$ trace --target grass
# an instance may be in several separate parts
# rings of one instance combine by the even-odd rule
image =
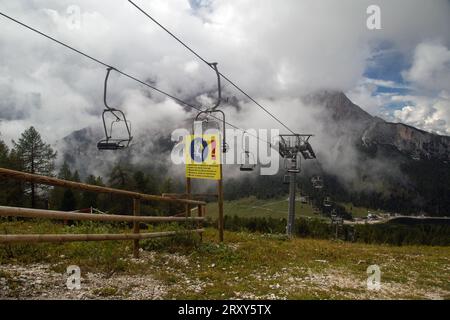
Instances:
[[[262,200],[255,197],[244,198],[242,199],[224,202],[224,215],[244,217],[263,217],[282,218],[286,218],[288,210],[288,206],[287,195],[286,197],[267,200]],[[296,203],[296,216],[318,217],[319,215],[315,214],[311,205],[302,203],[298,200]],[[207,208],[207,216],[213,218],[217,218],[218,214],[218,208],[217,203],[208,203]]]
[[[217,243],[217,230],[207,228],[201,243],[197,237],[178,236],[179,238],[141,241],[145,250],[139,263],[130,258],[132,253],[131,241],[81,242],[58,244],[20,244],[0,246],[0,265],[19,264],[48,263],[54,271],[63,272],[68,264],[78,264],[83,272],[97,272],[108,276],[111,282],[116,275],[129,275],[133,277],[151,276],[165,287],[165,299],[297,299],[424,298],[437,297],[450,299],[450,283],[448,279],[450,268],[450,247],[372,245],[334,241],[296,238],[288,239],[281,235],[270,235],[240,232],[225,232],[225,243]],[[122,226],[110,225],[80,224],[73,227],[66,227],[51,222],[15,221],[10,222],[2,221],[0,225],[0,232],[17,233],[55,232],[118,232],[127,230]],[[367,267],[373,264],[380,265],[382,290],[377,293],[366,289]],[[96,288],[91,293],[101,298],[118,297],[123,290],[110,282],[102,287]],[[2,269],[0,277],[15,286],[14,275]],[[150,228],[178,229],[174,225]]]
[[[342,203],[342,204],[345,208],[347,212],[351,213],[353,217],[367,217],[369,211],[373,213],[384,213],[384,211],[382,210],[378,210],[370,209],[366,207],[361,207],[355,206],[351,203]]]
[[[286,218],[288,210],[288,196],[286,195],[285,197],[267,200],[259,199],[252,197],[229,201],[224,201],[224,215],[244,217],[261,217]],[[321,217],[320,215],[315,213],[311,204],[298,201],[296,203],[296,216],[313,217]],[[377,210],[372,210],[365,207],[357,207],[350,203],[342,203],[346,210],[354,216],[352,217],[367,217],[368,211],[375,212],[380,212]],[[218,214],[218,208],[217,203],[214,202],[207,205],[207,216],[213,218],[217,218]]]

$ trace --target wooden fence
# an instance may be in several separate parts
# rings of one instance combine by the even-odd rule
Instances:
[[[133,222],[133,233],[109,234],[32,234],[0,235],[0,243],[27,242],[33,243],[38,242],[94,241],[117,240],[133,240],[133,253],[134,257],[139,257],[139,240],[143,239],[172,236],[178,233],[173,231],[146,233],[140,233],[139,222],[157,223],[155,222],[196,222],[197,229],[186,230],[189,233],[203,234],[202,223],[206,210],[206,202],[200,201],[151,195],[111,188],[70,181],[12,170],[8,169],[0,168],[0,179],[8,178],[33,183],[80,190],[98,193],[105,193],[119,195],[131,198],[133,201],[133,215],[98,214],[67,212],[59,211],[12,207],[0,206],[0,216],[8,217],[7,216],[69,220],[107,221],[112,222]],[[184,205],[197,206],[198,217],[192,217],[188,216],[182,217],[140,216],[140,204],[141,200],[186,204]]]

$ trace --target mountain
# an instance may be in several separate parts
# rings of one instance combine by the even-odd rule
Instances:
[[[313,119],[317,134],[312,141],[318,155],[318,161],[303,161],[299,184],[303,193],[315,194],[310,182],[311,175],[319,174],[323,176],[325,184],[320,196],[329,196],[336,202],[351,202],[355,205],[383,209],[406,214],[424,212],[435,215],[443,215],[450,214],[450,137],[437,135],[400,123],[392,123],[371,115],[355,104],[343,92],[324,91],[302,97],[303,104],[312,106],[318,116]],[[169,176],[182,182],[184,175],[183,167],[171,165],[170,152],[174,144],[170,139],[170,133],[174,128],[168,128],[135,133],[134,146],[119,152],[104,151],[100,153],[96,148],[96,143],[102,136],[101,128],[87,128],[74,132],[60,141],[60,150],[65,160],[83,176],[89,174],[106,175],[117,162],[135,169],[153,172],[162,179]],[[286,186],[280,182],[284,173],[281,161],[280,173],[274,176],[262,176],[257,173],[243,175],[236,166],[225,166],[225,195],[230,199],[254,195],[265,198],[282,195],[287,192]],[[185,122],[184,127],[189,128],[190,124]]]
[[[331,114],[331,118],[343,128],[345,132],[353,134],[365,147],[384,146],[392,147],[416,160],[423,159],[435,159],[447,161],[450,160],[450,137],[446,136],[442,136],[424,131],[401,123],[392,123],[371,115],[355,104],[342,92],[333,92],[325,91],[308,96],[305,101],[308,103],[316,103],[322,106]]]
[[[402,123],[392,123],[371,115],[355,104],[342,92],[325,91],[305,96],[304,102],[322,110],[320,121],[325,124],[326,131],[324,134],[331,143],[322,153],[322,162],[325,162],[324,173],[328,183],[326,192],[336,200],[342,202],[352,202],[367,207],[384,209],[408,214],[422,212],[435,215],[450,215],[450,137],[427,132]]]

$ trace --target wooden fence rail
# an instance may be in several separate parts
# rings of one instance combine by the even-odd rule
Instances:
[[[120,195],[135,199],[153,201],[169,202],[176,203],[198,205],[206,205],[206,202],[186,199],[183,199],[144,194],[125,190],[118,189],[87,184],[83,183],[64,180],[56,178],[38,175],[2,168],[0,168],[0,177],[4,177],[32,183],[41,184],[86,191],[98,193],[106,193]]]
[[[121,222],[169,222],[192,221],[200,221],[204,220],[204,217],[181,217],[147,216],[132,216],[126,215],[104,214],[96,214],[84,213],[68,212],[49,210],[36,209],[13,207],[0,206],[0,216],[9,216],[33,218],[40,218],[64,220],[79,220],[98,221]]]
[[[32,234],[10,235],[0,235],[0,243],[30,242],[32,243],[41,242],[60,242],[83,241],[131,240],[136,240],[171,236],[182,233],[201,233],[205,231],[202,229],[195,229],[181,232],[174,231],[143,233],[105,234]]]
[[[180,198],[144,194],[130,191],[86,184],[33,174],[2,168],[0,168],[0,178],[7,178],[34,183],[98,193],[108,193],[128,197],[133,200],[133,215],[94,214],[88,213],[67,212],[59,211],[0,206],[0,217],[14,216],[16,217],[39,218],[69,220],[106,221],[113,222],[133,222],[133,233],[109,234],[36,234],[0,235],[0,243],[29,242],[33,243],[38,242],[95,241],[118,240],[133,240],[133,253],[134,257],[138,257],[139,253],[139,240],[143,239],[172,236],[181,233],[199,233],[201,238],[203,231],[202,223],[206,209],[206,202]],[[168,202],[184,204],[188,206],[193,205],[197,205],[198,217],[183,217],[173,216],[169,217],[157,216],[140,216],[140,200]],[[139,222],[153,223],[158,222],[195,222],[197,228],[179,232],[173,231],[146,233],[140,233]]]

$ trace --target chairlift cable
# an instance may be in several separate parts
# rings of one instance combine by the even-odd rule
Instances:
[[[105,67],[110,68],[121,74],[126,77],[139,83],[159,93],[168,97],[181,104],[189,107],[194,109],[198,111],[207,111],[200,108],[184,101],[179,98],[156,87],[151,85],[146,82],[139,79],[134,76],[127,73],[104,62],[73,47],[42,32],[30,26],[7,15],[0,11],[0,15],[30,30],[48,39],[53,41],[58,44],[95,62]],[[226,121],[226,125],[243,132],[253,136],[258,140],[267,144],[273,149],[276,150],[273,146],[273,144],[261,138],[256,135],[249,133],[246,130],[236,126]],[[211,114],[211,117],[217,120],[221,120],[217,117]]]
[[[151,20],[171,36],[178,42],[203,62],[209,66],[210,68],[214,69],[213,65],[207,61],[189,46],[159,22],[149,14],[131,0],[127,0],[130,3]],[[286,129],[293,134],[295,134],[291,129],[280,120],[272,113],[258,102],[242,89],[234,82],[229,78],[220,72],[219,71],[220,76],[226,80],[229,83],[246,97],[267,113],[271,117],[284,127]]]

